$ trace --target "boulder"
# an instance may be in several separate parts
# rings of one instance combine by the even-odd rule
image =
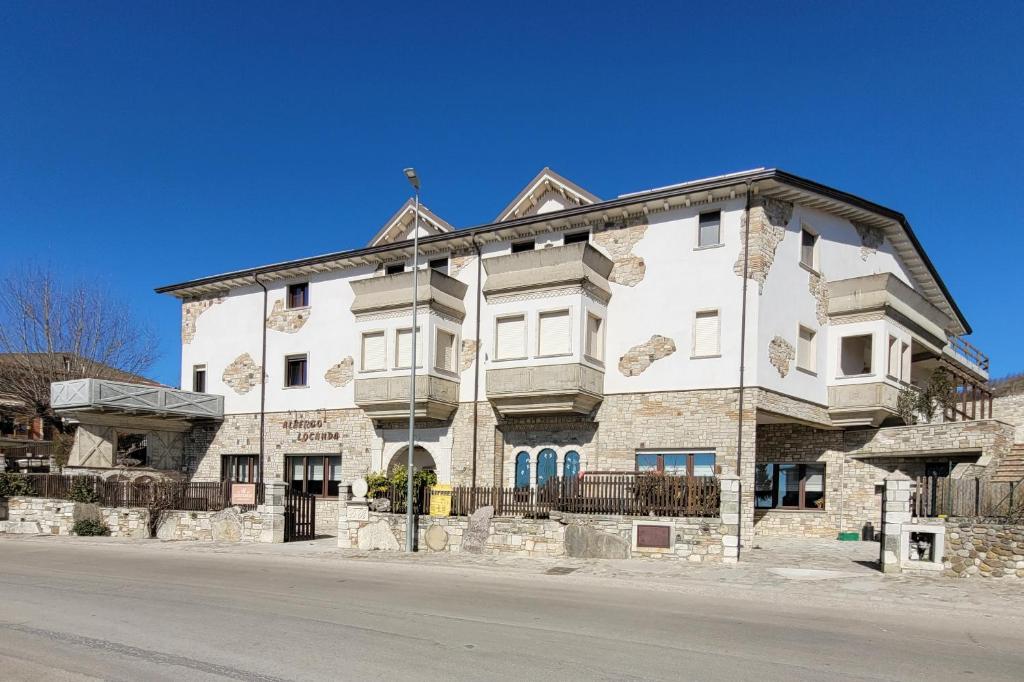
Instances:
[[[391,529],[390,525],[385,521],[381,520],[367,525],[359,529],[358,534],[358,548],[362,550],[374,550],[399,551],[401,546]]]
[[[449,537],[447,532],[443,527],[438,524],[432,524],[427,530],[424,535],[426,547],[433,551],[443,551],[447,546]]]
[[[382,513],[390,512],[391,502],[388,498],[375,498],[370,501],[368,505],[371,511]]]
[[[490,534],[490,524],[495,509],[491,506],[485,506],[478,509],[469,516],[467,529],[463,533],[461,545],[462,551],[473,553],[482,553],[486,545],[487,540]]]
[[[620,536],[596,530],[587,526],[573,524],[566,528],[564,539],[565,550],[568,557],[579,558],[625,559],[630,557],[630,543]]]
[[[227,508],[213,515],[211,519],[211,528],[214,541],[227,542],[240,542],[242,537],[243,525],[241,516],[237,509],[233,508]]]

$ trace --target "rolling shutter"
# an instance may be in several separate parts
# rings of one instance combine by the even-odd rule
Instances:
[[[385,337],[382,331],[363,335],[362,362],[362,371],[382,370],[385,369]]]
[[[694,355],[698,357],[719,355],[719,319],[717,311],[704,311],[696,313],[694,335]]]
[[[539,355],[546,356],[568,354],[570,350],[570,314],[568,310],[552,312],[541,313],[539,317]]]
[[[797,367],[810,371],[815,371],[815,355],[814,344],[815,332],[804,327],[800,327],[799,332],[797,355]]]
[[[602,336],[601,331],[602,319],[593,315],[588,315],[587,326],[587,337],[586,354],[590,357],[596,360],[603,360]]]
[[[453,358],[454,335],[444,330],[438,330],[435,351],[435,367],[439,369],[450,371],[454,371]]]
[[[496,334],[495,357],[501,359],[521,358],[526,356],[525,337],[525,316],[517,316],[498,319],[496,325]]]
[[[396,340],[396,367],[401,368],[409,368],[411,364],[412,332],[411,328],[397,331]],[[422,343],[420,339],[420,329],[417,327],[417,366],[422,366],[420,355],[422,348]]]

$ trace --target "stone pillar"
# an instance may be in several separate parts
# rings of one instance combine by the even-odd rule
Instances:
[[[901,573],[901,548],[903,525],[911,520],[910,500],[912,479],[898,470],[885,478],[882,505],[882,540],[880,544],[880,566],[883,573]]]
[[[720,479],[720,514],[722,525],[723,563],[734,563],[738,561],[739,553],[739,533],[740,523],[739,508],[741,488],[739,475],[722,475]]]
[[[265,501],[262,507],[263,525],[260,542],[267,543],[284,543],[285,515],[285,500],[286,482],[277,480],[265,483]]]
[[[345,493],[346,504],[339,507],[338,524],[338,547],[347,549],[358,546],[358,530],[369,521],[368,499],[366,497],[368,487],[364,479],[357,479],[350,485],[351,497],[348,496],[348,489]]]

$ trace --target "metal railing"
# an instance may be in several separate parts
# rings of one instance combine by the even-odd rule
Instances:
[[[1024,514],[1024,492],[1021,488],[1021,481],[1003,482],[979,478],[922,477],[915,478],[911,509],[914,516],[921,518],[942,517],[995,518],[1009,518]]]
[[[101,479],[97,476],[49,474],[25,474],[20,476],[30,484],[32,492],[30,496],[69,500],[76,485],[91,492],[96,504],[108,507],[149,507],[155,505],[168,509],[187,511],[218,511],[232,506],[230,482],[142,481],[138,482]],[[243,511],[251,510],[263,503],[264,487],[262,483],[256,483],[256,504],[236,505]]]

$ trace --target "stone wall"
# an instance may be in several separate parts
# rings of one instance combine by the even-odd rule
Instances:
[[[157,529],[157,538],[163,540],[235,542],[260,542],[264,528],[264,516],[262,508],[249,512],[241,512],[234,507],[219,511],[172,511],[164,513]]]
[[[943,563],[946,575],[952,577],[974,577],[1014,579],[1024,579],[1024,525],[996,523],[967,519],[947,519]]]
[[[1014,442],[1019,443],[1024,443],[1024,393],[1021,394],[1005,396],[993,399],[992,412],[992,416],[996,419],[1005,422],[1014,426],[1015,430]]]

